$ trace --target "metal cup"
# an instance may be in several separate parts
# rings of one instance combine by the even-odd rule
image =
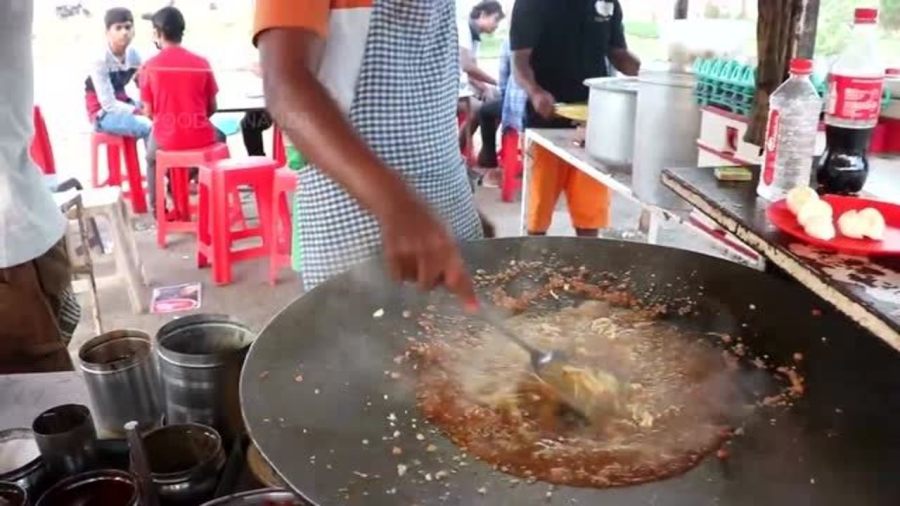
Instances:
[[[13,483],[7,482],[0,482],[0,505],[5,506],[28,506],[29,504],[27,493],[24,489]]]
[[[107,333],[92,339],[83,345],[79,352],[80,364],[92,403],[98,432],[103,436],[124,437],[123,424],[133,420],[139,422],[141,427],[149,428],[161,425],[163,417],[163,407],[159,397],[159,385],[156,366],[151,347],[150,336],[143,332],[132,330],[121,330]]]
[[[97,461],[96,440],[97,436],[90,410],[86,406],[75,404],[67,404],[48,409],[34,419],[32,426],[36,442],[46,467],[51,476],[58,477],[76,474],[92,469]]]
[[[244,358],[256,334],[231,316],[200,314],[180,318],[164,325],[157,334],[155,346],[168,424],[199,423],[215,428],[222,436],[226,447],[244,431],[239,398],[239,377]]]

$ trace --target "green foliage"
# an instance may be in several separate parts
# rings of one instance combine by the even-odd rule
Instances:
[[[820,56],[830,56],[838,54],[846,45],[849,40],[854,10],[860,2],[856,0],[821,0],[816,42],[816,54]]]
[[[858,7],[871,7],[879,4],[874,0],[821,0],[816,43],[816,56],[832,56],[838,54],[846,46],[850,39],[851,29],[854,9]],[[879,25],[882,31],[881,40],[881,47],[882,55],[887,57],[898,47],[898,36],[897,32],[900,28],[900,0],[880,0],[880,18]]]
[[[881,0],[880,4],[881,26],[888,30],[895,31],[900,30],[900,0]]]
[[[658,24],[654,21],[625,20],[624,25],[625,33],[630,36],[648,39],[655,39],[659,38],[659,29]]]
[[[491,34],[483,34],[479,45],[478,54],[478,59],[499,59],[501,55],[501,50],[503,42],[508,36],[508,32],[498,30],[498,32]]]

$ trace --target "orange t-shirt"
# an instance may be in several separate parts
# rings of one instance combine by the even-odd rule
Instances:
[[[318,73],[319,79],[344,111],[348,111],[352,102],[365,51],[374,0],[288,0],[257,0],[252,41],[257,44],[260,35],[269,29],[298,28],[309,30],[325,40],[325,49]]]

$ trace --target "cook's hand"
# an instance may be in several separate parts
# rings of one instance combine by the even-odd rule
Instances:
[[[459,249],[443,224],[435,218],[426,205],[414,198],[405,198],[398,201],[390,212],[380,220],[385,255],[391,275],[398,281],[412,281],[417,283],[422,290],[429,290],[440,284],[462,299],[463,303],[468,306],[477,303],[471,279],[465,268]]]
[[[552,94],[551,94],[545,90],[538,90],[529,97],[535,110],[540,116],[546,119],[552,118],[554,114],[554,109],[556,101]]]

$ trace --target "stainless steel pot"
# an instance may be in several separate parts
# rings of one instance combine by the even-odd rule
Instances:
[[[700,130],[700,110],[694,97],[695,79],[693,75],[668,72],[647,72],[640,75],[635,132],[635,151],[633,164],[632,183],[636,195],[643,201],[669,209],[689,209],[688,205],[660,183],[661,171],[667,167],[696,165],[698,155],[696,143]]]
[[[29,497],[37,497],[47,484],[47,473],[32,431],[25,428],[14,428],[0,431],[0,454],[5,456],[0,463],[0,481],[12,483],[25,490]]]
[[[41,497],[35,506],[71,506],[101,504],[105,506],[138,506],[137,488],[133,478],[129,473],[117,470],[99,470],[72,476],[56,484]]]
[[[97,461],[96,439],[97,435],[89,409],[85,406],[76,404],[67,404],[48,409],[36,417],[32,424],[32,429],[48,474],[55,479],[87,471],[93,468]]]
[[[220,436],[213,428],[199,424],[168,425],[142,435],[143,445],[151,473],[152,480],[162,503],[172,506],[177,505],[193,506],[212,497],[226,459]]]
[[[304,501],[288,490],[274,489],[267,489],[240,493],[219,498],[210,502],[205,503],[200,506],[306,506],[310,504]]]
[[[588,119],[586,133],[586,149],[588,154],[606,163],[621,165],[629,164],[633,161],[634,151],[635,121],[637,108],[638,83],[636,78],[626,77],[604,77],[588,79],[583,83],[590,88]]]
[[[82,346],[79,352],[80,363],[92,402],[96,425],[101,435],[124,437],[124,424],[130,421],[137,421],[142,428],[147,429],[161,425],[163,411],[159,396],[159,383],[149,335],[143,332],[134,330],[120,330],[107,333],[90,340]]]
[[[250,329],[235,319],[221,315],[193,315],[173,321],[163,326],[157,334],[155,347],[157,356],[168,423],[200,423],[215,428],[227,443],[243,431],[238,389],[241,366],[255,335]]]

